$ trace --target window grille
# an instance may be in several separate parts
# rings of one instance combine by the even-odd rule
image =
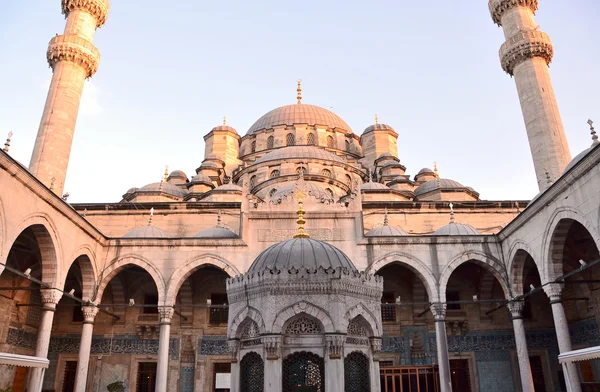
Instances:
[[[257,152],[256,151],[256,141],[252,141],[251,146],[251,153]]]
[[[334,146],[334,140],[332,136],[327,136],[327,147],[329,148],[333,148]]]
[[[305,167],[301,166],[296,169],[296,173],[298,174],[302,171],[305,176],[307,173],[307,169]]]
[[[286,137],[286,145],[289,146],[294,146],[295,144],[295,135],[291,133],[288,133]]]
[[[357,352],[351,352],[344,360],[345,387],[344,392],[361,392],[370,390],[369,361],[367,357],[363,353]]]
[[[283,362],[282,387],[282,392],[294,392],[301,391],[324,392],[324,360],[316,354],[302,351],[292,354],[286,357]]]
[[[332,172],[331,171],[327,169],[323,169],[321,172],[322,175],[326,177],[330,177],[332,176]]]
[[[307,145],[316,145],[315,141],[315,137],[313,133],[309,133],[307,139]]]
[[[275,178],[280,176],[280,171],[278,170],[273,170],[270,175],[270,178]]]
[[[254,352],[250,352],[245,355],[240,362],[240,392],[264,392],[264,363],[260,355]]]
[[[274,138],[273,136],[269,136],[267,140],[267,149],[273,149],[274,145]]]
[[[322,329],[320,324],[315,320],[311,318],[304,316],[300,316],[295,319],[288,324],[285,331],[286,334],[294,335],[307,334],[318,334],[322,333]]]

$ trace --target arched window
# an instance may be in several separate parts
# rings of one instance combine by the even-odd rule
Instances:
[[[330,197],[331,198],[333,198],[334,197],[334,193],[333,192],[330,188],[326,188],[326,190],[325,190]]]
[[[362,352],[351,352],[344,360],[345,387],[344,391],[349,392],[353,392],[366,391],[370,390],[369,361],[367,357]]]
[[[260,355],[255,352],[249,352],[240,360],[240,392],[264,392],[264,363]]]
[[[327,137],[327,147],[329,148],[333,148],[334,146],[334,140],[332,136],[330,135],[328,136]]]
[[[313,133],[309,133],[307,139],[307,145],[316,145],[315,141],[315,137]]]
[[[285,334],[290,335],[300,335],[315,334],[319,334],[323,333],[322,328],[318,321],[312,318],[302,315],[295,319],[290,322],[287,326],[285,330]]]
[[[270,178],[275,178],[280,176],[280,171],[278,170],[273,170],[270,174]]]
[[[269,136],[267,140],[267,149],[273,149],[274,145],[274,138],[273,136]]]
[[[304,390],[308,391],[323,392],[325,384],[324,375],[324,362],[323,358],[313,353],[302,351],[288,355],[283,361],[282,368],[282,392],[302,391]],[[367,392],[369,388],[362,390]]]
[[[345,151],[350,151],[350,143],[347,139],[345,142]]]
[[[296,173],[299,174],[302,172],[304,176],[305,175],[307,174],[307,169],[303,166],[301,166],[296,169]]]
[[[269,193],[269,197],[273,197],[273,196],[277,191],[277,189],[273,188]]]
[[[251,146],[251,153],[257,152],[256,151],[256,141],[252,141]]]
[[[255,175],[250,178],[250,189],[254,188],[254,187],[256,184],[256,177]]]
[[[346,177],[346,184],[350,187],[352,187],[352,177],[351,179],[350,175],[346,174],[345,179]]]
[[[288,133],[286,137],[286,145],[289,146],[294,146],[295,144],[295,135],[291,133]]]
[[[332,176],[332,172],[331,171],[327,169],[323,169],[321,172],[321,175],[326,177],[330,177]]]

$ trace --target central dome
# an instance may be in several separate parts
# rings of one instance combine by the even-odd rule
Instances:
[[[279,125],[308,124],[309,126],[322,125],[331,128],[339,128],[352,133],[352,130],[344,120],[332,112],[319,106],[304,104],[293,104],[280,107],[270,111],[257,120],[250,128],[247,133],[249,135],[259,130],[272,128]]]
[[[255,260],[248,271],[249,273],[261,271],[275,268],[281,269],[302,268],[315,269],[322,267],[326,269],[330,267],[335,268],[342,267],[356,272],[355,267],[348,257],[340,250],[326,242],[309,238],[296,238],[284,241],[271,246],[262,252]]]

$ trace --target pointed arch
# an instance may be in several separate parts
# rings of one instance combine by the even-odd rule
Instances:
[[[165,301],[168,303],[174,303],[178,292],[183,282],[199,268],[205,266],[213,266],[219,268],[230,276],[235,276],[240,274],[240,272],[233,264],[222,258],[216,255],[208,254],[193,258],[173,272],[169,280],[165,297]]]
[[[302,314],[306,314],[320,321],[323,326],[325,333],[330,333],[335,332],[335,327],[330,315],[327,311],[311,303],[304,301],[300,301],[280,311],[277,315],[273,323],[271,330],[272,333],[282,333],[283,327],[287,322],[287,321],[296,316]]]
[[[578,211],[572,208],[558,208],[549,220],[544,233],[541,275],[543,283],[550,282],[563,275],[563,263],[562,259],[567,233],[573,222],[577,222],[585,228],[595,243],[596,248],[600,250],[600,236],[594,226]]]
[[[392,252],[380,258],[371,264],[365,271],[369,273],[374,274],[382,268],[390,264],[397,263],[407,268],[416,274],[425,287],[430,301],[431,301],[437,298],[436,291],[437,282],[430,269],[426,264],[410,255],[402,252]]]
[[[235,338],[239,338],[243,329],[246,320],[253,320],[258,326],[261,334],[266,332],[265,324],[261,315],[259,311],[255,307],[247,306],[237,313],[229,327],[228,336],[229,339]]]
[[[82,285],[82,295],[84,300],[91,300],[94,295],[96,284],[97,271],[95,254],[89,245],[82,245],[72,252],[70,257],[66,259],[64,268],[67,272],[60,279],[58,287],[65,289],[64,287],[68,272],[72,266],[76,263],[78,264],[81,271]]]
[[[381,322],[378,322],[377,318],[364,304],[360,303],[350,308],[343,317],[341,329],[343,330],[347,329],[348,325],[352,319],[361,316],[368,324],[371,330],[372,336],[381,336],[382,332],[380,328]]]
[[[510,282],[513,295],[518,296],[524,294],[524,288],[523,284],[524,280],[524,271],[525,263],[528,257],[532,258],[539,271],[539,266],[533,257],[531,248],[525,242],[518,241],[512,245],[508,258],[509,262]]]
[[[158,294],[159,305],[168,304],[172,305],[174,303],[165,303],[165,295],[166,287],[163,278],[157,268],[148,260],[138,255],[124,255],[112,261],[100,274],[98,281],[98,288],[92,300],[96,303],[101,303],[103,293],[107,286],[114,277],[129,266],[136,266],[142,268],[152,277],[157,288]]]
[[[471,251],[473,250],[463,252],[451,260],[444,269],[439,280],[439,289],[438,293],[440,302],[446,302],[446,291],[448,282],[455,269],[467,262],[472,262],[482,267],[494,275],[494,276],[499,283],[507,299],[512,298],[511,292],[508,283],[507,273],[504,265],[496,258],[478,251]]]

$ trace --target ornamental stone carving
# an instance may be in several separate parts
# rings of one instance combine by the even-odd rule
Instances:
[[[90,42],[80,37],[73,35],[57,35],[50,41],[47,53],[47,59],[50,66],[54,69],[55,65],[60,61],[67,61],[72,62],[82,67],[86,72],[86,78],[89,78],[97,72],[100,58],[100,54],[97,48]]]
[[[522,313],[524,306],[524,301],[509,301],[507,305],[511,315],[511,317],[513,320],[522,318]]]
[[[335,335],[326,335],[326,341],[327,351],[330,359],[341,359],[342,357],[344,344],[346,336],[344,335],[337,334]]]
[[[381,352],[382,348],[382,338],[380,337],[371,337],[370,339],[369,337],[372,352],[374,353],[372,354],[377,354]]]
[[[432,313],[434,316],[434,320],[437,322],[441,322],[445,321],[446,315],[446,304],[439,303],[435,303],[431,305],[431,309]]]
[[[63,292],[57,289],[40,289],[42,308],[45,310],[54,310],[56,306],[62,297],[63,296]]]
[[[515,67],[529,59],[536,57],[542,57],[548,66],[551,62],[554,54],[553,46],[547,34],[536,30],[523,31],[513,36],[501,46],[500,53],[501,64],[504,71],[513,77]]]
[[[161,324],[170,324],[174,313],[174,308],[170,306],[161,306],[157,309],[159,309],[160,321]]]
[[[86,324],[93,324],[96,316],[98,314],[99,310],[98,306],[92,305],[85,305],[81,307],[81,308],[84,318],[83,323]]]
[[[266,336],[263,336],[262,340],[264,349],[265,349],[267,356],[267,360],[276,360],[280,358],[280,352],[282,339],[280,335],[270,335]]]
[[[109,0],[62,0],[62,13],[68,18],[69,13],[75,10],[79,10],[87,12],[96,19],[96,27],[98,28],[106,23],[107,18],[110,7]]]
[[[291,322],[290,322],[286,328],[285,333],[289,335],[321,334],[323,332],[321,326],[317,321],[311,318],[303,316],[299,316]]]
[[[488,4],[491,16],[495,24],[502,26],[501,19],[505,12],[512,8],[520,6],[529,8],[534,15],[538,8],[538,0],[490,0]]]
[[[551,304],[555,303],[559,303],[562,302],[562,293],[564,286],[563,284],[557,283],[552,283],[545,286],[544,285],[544,290],[546,294],[549,298]]]

